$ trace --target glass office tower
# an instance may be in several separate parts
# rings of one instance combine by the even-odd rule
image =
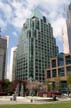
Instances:
[[[1,36],[0,34],[0,80],[4,80],[6,77],[6,71],[7,61],[6,63],[7,55],[7,37]]]
[[[69,50],[70,53],[71,51],[71,3],[70,3],[67,10],[67,26],[68,38]]]
[[[55,57],[58,53],[58,47],[56,45],[56,40],[53,36],[53,28],[52,28],[50,23],[48,22],[47,21],[45,17],[44,16],[40,17],[38,16],[40,15],[34,14],[34,15],[30,17],[32,18],[27,19],[25,23],[24,22],[23,27],[21,35],[19,39],[18,45],[17,47],[16,64],[16,68],[15,79],[22,80],[28,80],[30,78],[34,79],[32,80],[37,80],[43,82],[41,81],[45,81],[45,73],[44,73],[46,68],[49,67],[50,63],[50,59],[51,57]]]

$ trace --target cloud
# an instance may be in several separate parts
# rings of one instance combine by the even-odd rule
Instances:
[[[18,28],[22,28],[23,26],[24,21],[20,18],[16,18],[18,17],[12,19],[12,23],[11,23],[14,27]]]
[[[44,16],[45,14],[47,18],[52,25],[53,27],[54,35],[55,37],[59,37],[62,38],[59,36],[63,36],[62,35],[61,31],[62,33],[62,27],[64,24],[66,19],[66,15],[67,7],[70,1],[71,0],[47,0],[47,1],[46,5],[44,1],[44,4],[42,1],[40,5],[40,10],[41,8],[44,14]]]
[[[61,31],[62,25],[65,20],[65,16],[64,16],[66,13],[64,9],[66,8],[70,0],[5,0],[9,2],[7,3],[5,3],[1,1],[0,4],[0,9],[3,11],[6,22],[6,24],[8,23],[12,24],[15,28],[17,28],[21,29],[23,25],[23,24],[28,16],[30,15],[32,10],[34,9],[32,8],[38,8],[43,14],[44,15],[49,19],[50,23],[52,23],[52,25],[54,29],[54,33],[55,37],[59,36],[61,35]],[[60,25],[60,21],[62,22]],[[2,20],[1,22],[3,23]],[[6,6],[6,10],[5,8]]]
[[[13,36],[17,37],[17,33],[15,32],[11,33],[13,34]]]
[[[12,12],[12,10],[9,4],[5,3],[4,5],[4,3],[0,1],[0,26],[4,31],[6,28],[8,23],[11,22]]]
[[[1,27],[4,31],[5,30],[6,24],[8,23],[4,22],[5,21],[0,18],[0,29]]]
[[[12,9],[13,9],[13,14],[12,12],[13,16],[12,14],[13,17],[11,17],[11,22],[10,23],[15,27],[20,28],[18,29],[22,28],[23,24],[25,20],[28,16],[30,12],[29,8],[25,7],[26,6],[26,2],[24,2],[21,0],[22,1],[18,1],[12,0],[14,1],[9,2]],[[25,5],[25,6],[24,7],[24,5]]]
[[[0,2],[0,11],[2,11],[4,15],[4,18],[5,16],[7,20],[8,19],[12,16],[12,9],[10,5],[6,3],[5,4],[2,2]]]
[[[12,18],[12,22],[11,22],[13,26],[20,28],[24,27],[23,26],[23,24],[28,16],[30,15],[30,12],[27,8],[26,11],[23,7],[23,9],[15,10],[15,17]]]
[[[60,17],[57,19],[53,22],[52,21],[52,25],[54,29],[53,33],[54,31],[54,35],[55,37],[62,36],[62,31],[63,25],[64,25],[66,21],[63,17]]]

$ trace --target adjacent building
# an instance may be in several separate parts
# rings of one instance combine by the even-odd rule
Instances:
[[[14,81],[15,80],[15,76],[16,64],[16,53],[17,47],[13,47],[12,49],[11,47],[11,57],[10,61],[11,59],[10,64],[10,81]]]
[[[71,3],[70,3],[67,10],[67,28],[68,38],[69,48],[69,52],[71,52]]]
[[[63,53],[68,54],[69,52],[69,44],[68,39],[67,26],[65,21],[65,25],[64,23],[62,31],[63,43]]]
[[[46,80],[48,80],[52,82],[52,84],[56,83],[56,81],[60,81],[61,85],[62,88],[66,88],[67,86],[66,79],[67,81],[67,73],[70,73],[71,71],[71,54],[66,54],[60,53],[57,57],[53,58],[50,59],[50,68],[47,68],[46,70],[45,77],[46,75]]]
[[[46,17],[41,15],[40,12],[38,15],[35,11],[34,13],[31,17],[30,19],[29,17],[23,25],[23,27],[21,35],[18,43],[16,55],[16,68],[15,79],[24,80],[30,80],[28,79],[34,80],[41,81],[41,82],[45,80],[45,70],[48,66],[49,68],[50,63],[50,59],[51,57],[55,57],[58,53],[58,48],[56,44],[56,40],[53,36],[53,29],[51,25],[46,19]]]
[[[7,66],[6,68],[7,64],[6,62],[7,52],[7,37],[0,36],[0,80],[4,80],[6,77],[6,70]]]

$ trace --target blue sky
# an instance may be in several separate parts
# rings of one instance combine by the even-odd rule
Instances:
[[[41,12],[42,12],[42,14],[46,16],[49,22],[51,23],[54,30],[54,37],[56,37],[57,43],[57,44],[59,47],[60,52],[63,51],[62,44],[62,29],[66,19],[66,14],[67,6],[71,0],[0,0],[0,25],[2,33],[0,34],[7,36],[5,35],[9,36],[9,40],[8,55],[8,68],[7,70],[9,73],[10,69],[9,71],[10,57],[10,52],[12,47],[17,45],[17,41],[19,36],[24,22],[25,22],[26,18],[28,18],[30,15],[33,9],[36,8]]]

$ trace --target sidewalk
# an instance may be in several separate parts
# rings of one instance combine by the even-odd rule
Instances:
[[[29,98],[27,97],[18,97],[16,101],[12,101],[11,102],[10,97],[1,97],[0,100],[0,105],[9,104],[48,104],[46,103],[51,104],[52,102],[52,104],[56,103],[63,102],[71,101],[71,98],[58,98],[58,101],[37,101],[33,100],[31,103],[31,99],[34,97]],[[36,98],[38,98],[37,96]],[[42,98],[42,97],[41,96],[41,98]]]

